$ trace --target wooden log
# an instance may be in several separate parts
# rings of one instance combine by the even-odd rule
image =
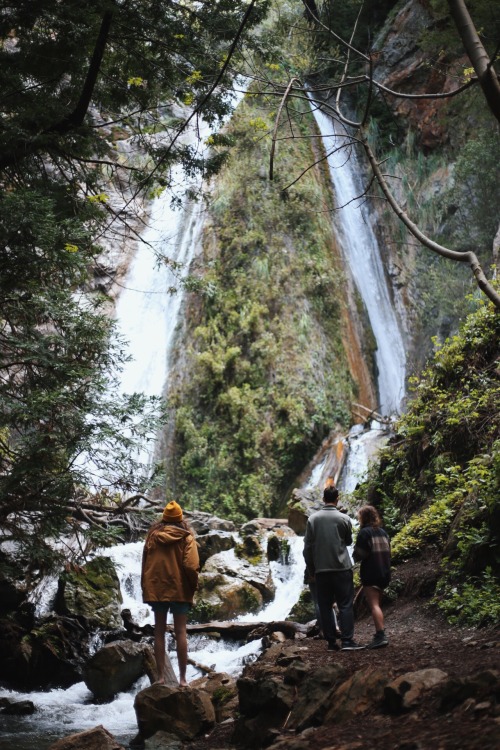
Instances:
[[[281,631],[288,637],[293,637],[297,633],[302,633],[307,635],[312,626],[309,624],[302,624],[291,621],[257,622],[224,622],[214,621],[209,623],[197,624],[187,624],[187,632],[189,635],[206,634],[210,635],[212,633],[220,637],[230,640],[245,640],[250,637],[253,638],[259,638],[277,631]],[[167,631],[173,632],[173,626],[168,624]]]

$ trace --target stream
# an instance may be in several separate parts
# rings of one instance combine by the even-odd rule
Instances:
[[[200,249],[203,214],[198,206],[189,204],[184,211],[171,211],[168,195],[153,204],[147,244],[142,242],[132,263],[116,311],[119,326],[129,341],[133,358],[123,372],[121,386],[125,393],[140,391],[150,395],[164,393],[168,382],[168,359],[182,304],[182,293],[167,294],[172,282],[171,271],[165,264],[158,267],[153,249],[159,247],[182,265],[181,275],[188,272],[190,262]],[[138,732],[133,705],[135,694],[149,683],[145,676],[127,692],[119,694],[110,704],[95,704],[83,681],[65,689],[23,693],[0,688],[0,696],[16,700],[31,700],[38,710],[31,716],[2,716],[1,750],[45,750],[57,738],[101,724],[124,745]],[[404,347],[392,306],[378,246],[365,209],[352,202],[336,215],[334,225],[367,311],[377,344],[377,361],[381,408],[385,414],[397,412],[404,393],[405,363]],[[257,614],[242,616],[244,621],[263,621],[284,620],[299,597],[303,584],[303,538],[291,536],[289,564],[270,563],[276,598]],[[196,661],[234,675],[241,673],[245,664],[257,657],[261,649],[261,639],[244,644],[213,639],[203,635],[188,637],[189,656]],[[106,552],[115,563],[121,584],[124,608],[129,608],[135,621],[144,624],[152,621],[149,607],[143,605],[140,589],[140,567],[143,542],[119,545]],[[339,482],[340,489],[349,493],[365,475],[369,460],[383,436],[375,423],[372,430],[353,427],[348,438],[349,454]],[[349,160],[337,152],[329,155],[330,170],[339,205],[347,204],[359,191],[356,174],[358,169],[354,156]],[[316,109],[314,113],[328,152],[332,150],[332,140],[338,145],[331,120]],[[55,579],[38,592],[37,614],[50,611],[56,584]],[[321,463],[313,470],[305,487],[321,486],[323,479]],[[173,640],[169,637],[168,649],[175,669],[176,664]],[[188,667],[188,681],[201,675],[196,668]]]

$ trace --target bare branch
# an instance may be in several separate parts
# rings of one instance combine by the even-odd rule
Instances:
[[[298,78],[292,78],[289,83],[285,91],[279,106],[276,117],[272,138],[272,142],[270,155],[269,178],[271,182],[273,179],[273,164],[276,142],[278,128],[282,111],[294,82],[298,83],[303,86]]]
[[[477,257],[473,251],[457,252],[445,247],[427,237],[408,216],[395,199],[381,171],[378,163],[370,147],[366,137],[362,136],[361,141],[377,181],[389,204],[397,216],[405,225],[412,235],[418,239],[424,246],[443,257],[457,261],[469,264],[473,272],[479,287],[500,311],[500,296],[489,282],[484,273]]]
[[[500,83],[487,53],[479,37],[464,0],[448,0],[450,12],[467,54],[474,68],[488,105],[495,118],[500,122]]]

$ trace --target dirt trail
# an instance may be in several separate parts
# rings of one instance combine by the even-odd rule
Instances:
[[[313,668],[338,660],[346,669],[348,675],[371,667],[388,672],[394,678],[405,673],[428,668],[439,668],[452,677],[462,678],[489,669],[500,670],[500,631],[495,629],[481,630],[452,627],[428,605],[427,600],[417,597],[399,600],[385,609],[387,634],[390,642],[387,648],[349,652],[327,652],[325,640],[305,639],[299,645],[307,647],[303,659]],[[397,716],[384,714],[379,707],[371,708],[361,716],[343,723],[309,729],[301,735],[283,732],[280,737],[287,745],[280,743],[279,750],[372,750],[466,750],[470,749],[487,750],[500,749],[500,694],[486,702],[472,699],[456,707],[448,713],[440,712],[438,702],[431,692],[416,709]],[[218,726],[211,735],[190,745],[190,750],[202,750],[231,748],[232,725]],[[357,618],[355,639],[363,645],[371,640],[373,627],[369,617],[362,615]],[[250,676],[257,665],[252,665],[244,672]],[[259,661],[267,660],[264,652]]]

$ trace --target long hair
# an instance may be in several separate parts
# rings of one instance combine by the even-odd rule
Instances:
[[[365,505],[358,511],[358,515],[361,529],[367,526],[375,527],[374,528],[380,527],[381,523],[381,519],[379,513],[375,507],[370,505]]]

